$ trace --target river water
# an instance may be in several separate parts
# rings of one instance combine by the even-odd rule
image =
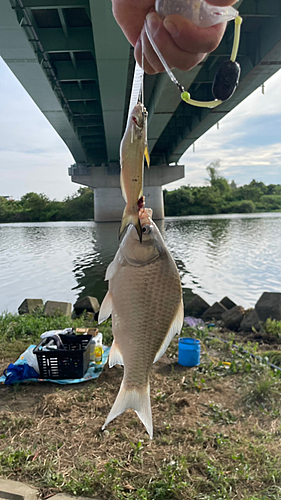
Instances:
[[[263,291],[281,292],[281,213],[269,213],[269,214],[198,216],[167,218],[158,225],[179,269],[183,286],[199,294],[210,304],[228,295],[235,302],[247,308],[253,306]],[[119,223],[97,223],[89,221],[86,222],[61,222],[0,224],[0,311],[16,312],[18,307],[25,298],[41,298],[45,300],[56,300],[74,303],[79,296],[90,295],[95,296],[101,301],[107,289],[107,284],[104,280],[106,268],[113,258],[118,247],[118,233]]]

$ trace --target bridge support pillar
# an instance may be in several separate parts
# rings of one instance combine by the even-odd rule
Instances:
[[[99,167],[94,167],[88,164],[76,164],[71,166],[69,171],[72,181],[92,188],[94,192],[94,217],[96,222],[115,221],[120,221],[125,206],[120,187],[120,169],[119,164],[115,163],[107,166]],[[144,179],[144,194],[146,198],[146,206],[153,209],[153,219],[164,219],[164,206],[162,189],[162,185],[164,185],[184,177],[184,166],[177,166],[171,167],[167,165],[153,166],[149,169],[145,168]]]
[[[99,222],[110,221],[120,221],[125,207],[125,203],[121,194],[120,188],[94,188],[94,211],[95,221]],[[164,207],[162,190],[162,186],[148,186],[144,188],[144,194],[146,198],[146,206],[153,209],[153,219],[164,219]]]

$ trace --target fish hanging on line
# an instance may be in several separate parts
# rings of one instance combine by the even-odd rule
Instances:
[[[120,181],[122,194],[126,204],[123,215],[119,234],[120,238],[129,224],[133,224],[136,228],[141,242],[142,238],[142,233],[139,218],[138,200],[143,196],[143,191],[144,155],[148,166],[150,162],[147,145],[147,118],[148,114],[143,104],[139,101],[134,107],[128,119],[127,126],[120,145],[120,162],[121,166]]]
[[[153,434],[149,379],[153,364],[163,355],[175,334],[180,333],[183,322],[183,305],[181,283],[177,268],[156,225],[152,220],[152,209],[140,209],[139,214],[140,227],[142,232],[142,244],[134,224],[129,226],[112,263],[108,266],[105,279],[109,281],[109,289],[102,303],[99,315],[99,324],[112,314],[112,328],[114,339],[109,356],[109,367],[117,364],[124,365],[124,375],[119,392],[104,425],[103,429],[115,418],[129,408],[134,409],[142,422],[151,438]]]

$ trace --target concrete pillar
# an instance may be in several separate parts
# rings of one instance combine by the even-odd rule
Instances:
[[[125,207],[125,203],[121,194],[121,188],[94,188],[94,207],[95,221],[99,222],[112,221],[120,221]],[[161,186],[148,186],[144,188],[144,194],[146,198],[146,206],[153,209],[153,219],[164,219],[164,208],[162,188]]]
[[[69,171],[72,181],[92,188],[94,192],[94,213],[95,221],[99,222],[114,221],[120,221],[125,206],[120,187],[120,168],[118,163],[113,163],[100,167],[96,167],[89,164],[76,164],[70,167]],[[160,220],[164,218],[164,204],[163,199],[162,186],[184,177],[184,165],[178,166],[161,165],[159,166],[151,166],[150,169],[145,168],[144,173],[144,194],[146,198],[146,206],[153,209],[153,218]]]
[[[120,221],[122,216],[123,211],[125,206],[125,203],[122,197],[120,188],[94,188],[94,215],[95,221],[99,222],[112,221]]]

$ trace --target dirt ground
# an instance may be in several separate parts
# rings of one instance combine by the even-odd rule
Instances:
[[[40,487],[40,499],[46,499],[60,491],[89,496],[97,492],[100,500],[138,499],[142,500],[165,499],[246,499],[281,498],[275,492],[273,497],[253,496],[258,490],[270,488],[273,480],[269,473],[274,463],[281,465],[280,449],[278,460],[276,455],[279,448],[281,428],[280,406],[275,397],[275,379],[272,383],[272,396],[269,401],[261,395],[257,401],[251,399],[249,390],[260,376],[259,366],[249,367],[243,359],[223,346],[219,349],[211,343],[207,345],[208,355],[203,351],[201,367],[188,368],[180,366],[175,358],[176,340],[155,366],[151,375],[151,397],[154,431],[154,439],[150,439],[134,411],[128,410],[108,425],[103,433],[101,428],[118,392],[124,369],[118,366],[110,369],[106,366],[98,379],[83,383],[64,386],[45,382],[0,386],[0,475],[25,481]],[[237,372],[227,373],[229,366],[213,367],[209,356],[237,365]],[[275,473],[274,480],[281,492],[281,472]],[[0,371],[8,365],[7,360],[1,360]],[[263,344],[262,349],[274,348],[272,344]]]

